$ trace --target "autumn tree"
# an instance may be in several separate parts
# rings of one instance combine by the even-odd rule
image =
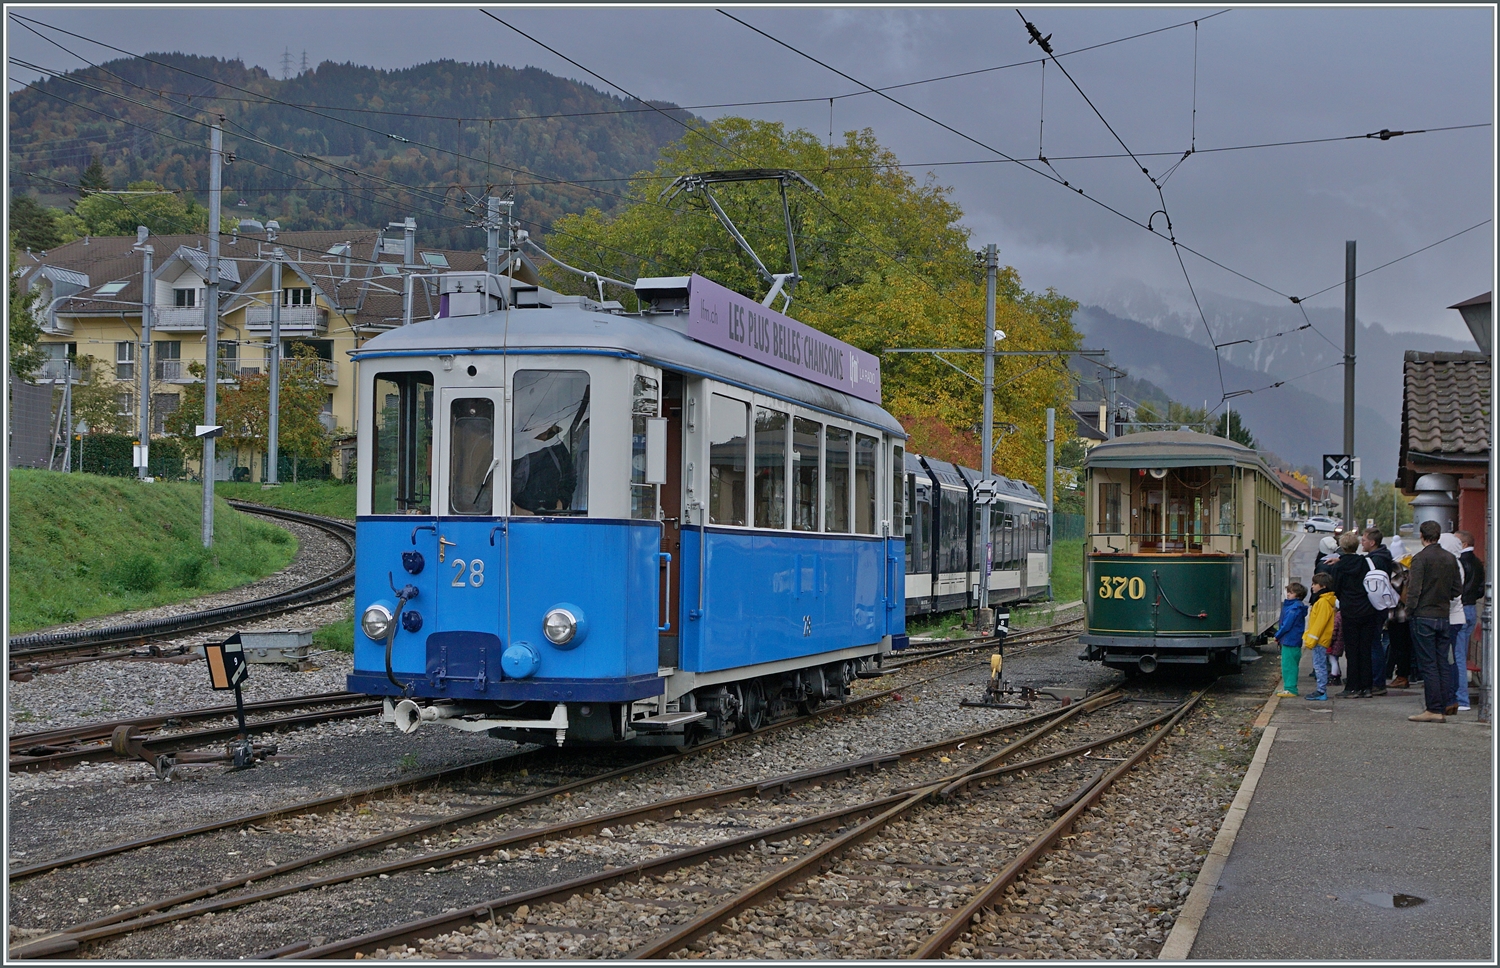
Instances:
[[[546,245],[564,261],[620,279],[698,273],[758,300],[769,290],[754,264],[713,216],[699,192],[662,193],[674,177],[689,173],[750,167],[795,169],[818,189],[789,185],[787,196],[802,278],[787,314],[871,353],[906,347],[982,347],[985,322],[984,271],[947,187],[913,178],[868,130],[848,133],[831,147],[806,130],[789,131],[781,124],[726,117],[697,129],[663,150],[655,168],[630,183],[627,203],[610,216],[596,210],[557,220]],[[982,366],[978,355],[885,354],[882,358],[884,406],[907,426],[913,450],[977,466],[981,452]],[[1040,483],[1044,475],[1045,409],[1066,407],[1069,383],[1064,357],[998,357],[996,365],[995,423],[1016,428],[996,435],[996,471]],[[1054,292],[1028,293],[1013,268],[1001,270],[996,325],[1007,334],[1002,350],[1062,350],[1078,348],[1080,338],[1070,321],[1076,304]],[[744,182],[713,185],[716,198],[772,273],[790,269],[781,195],[775,182]],[[588,282],[553,274],[554,284],[581,293]]]
[[[164,235],[207,232],[208,211],[189,196],[164,191],[159,183],[149,181],[129,183],[128,190],[135,192],[163,192],[158,194],[119,196],[104,194],[91,194],[76,203],[73,214],[89,234],[100,236],[135,235],[138,226],[145,225],[153,234]]]

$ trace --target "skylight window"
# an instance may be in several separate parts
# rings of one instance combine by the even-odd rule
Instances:
[[[450,266],[445,254],[438,252],[422,252],[421,257],[424,263],[430,267],[437,268],[449,268]]]
[[[387,263],[380,264],[380,268],[383,276],[394,276],[399,275],[399,268],[395,265]]]
[[[111,296],[119,293],[126,287],[128,283],[124,281],[113,281],[102,286],[97,290],[96,295],[103,296]]]

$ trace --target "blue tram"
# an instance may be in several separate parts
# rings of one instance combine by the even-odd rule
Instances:
[[[408,732],[427,721],[527,742],[677,745],[751,728],[790,711],[845,696],[850,681],[906,639],[905,499],[910,485],[903,427],[878,404],[878,365],[873,358],[697,276],[639,281],[642,313],[482,273],[445,273],[432,281],[442,291],[443,316],[378,335],[355,353],[360,375],[356,605],[358,620],[351,691],[386,697],[387,719]]]

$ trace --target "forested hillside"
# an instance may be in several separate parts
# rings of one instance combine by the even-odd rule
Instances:
[[[100,158],[109,184],[118,189],[142,180],[206,195],[208,129],[195,121],[225,115],[225,148],[237,157],[224,174],[226,215],[278,219],[287,230],[375,226],[412,214],[437,246],[482,247],[483,233],[468,228],[463,190],[482,195],[486,185],[517,188],[518,213],[535,232],[561,215],[596,207],[609,212],[629,176],[653,165],[662,146],[682,135],[682,127],[657,112],[538,69],[439,61],[395,72],[329,62],[285,81],[239,62],[173,53],[119,60],[50,79],[10,95],[10,175],[13,191],[36,193],[46,205],[65,205],[93,157]]]

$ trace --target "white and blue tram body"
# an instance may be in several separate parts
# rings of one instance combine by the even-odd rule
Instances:
[[[903,428],[876,403],[795,374],[803,360],[774,367],[689,337],[690,290],[713,291],[753,344],[763,334],[788,359],[794,322],[697,277],[640,281],[649,308],[639,314],[478,272],[438,276],[446,315],[379,334],[355,352],[360,374],[356,607],[359,618],[350,691],[387,697],[387,718],[408,732],[427,720],[523,741],[676,744],[756,726],[791,709],[843,697],[857,673],[905,642]],[[857,350],[841,365],[843,345],[824,337],[818,361],[825,372],[858,365]]]
[[[981,512],[975,493],[982,478],[977,470],[908,452],[905,457],[905,481],[908,516],[906,556],[906,609],[908,615],[939,613],[974,607],[979,603],[979,583],[985,552],[981,534]],[[989,606],[996,607],[1044,596],[1050,591],[1050,541],[1043,497],[1028,483],[996,476],[996,497],[991,506]]]

